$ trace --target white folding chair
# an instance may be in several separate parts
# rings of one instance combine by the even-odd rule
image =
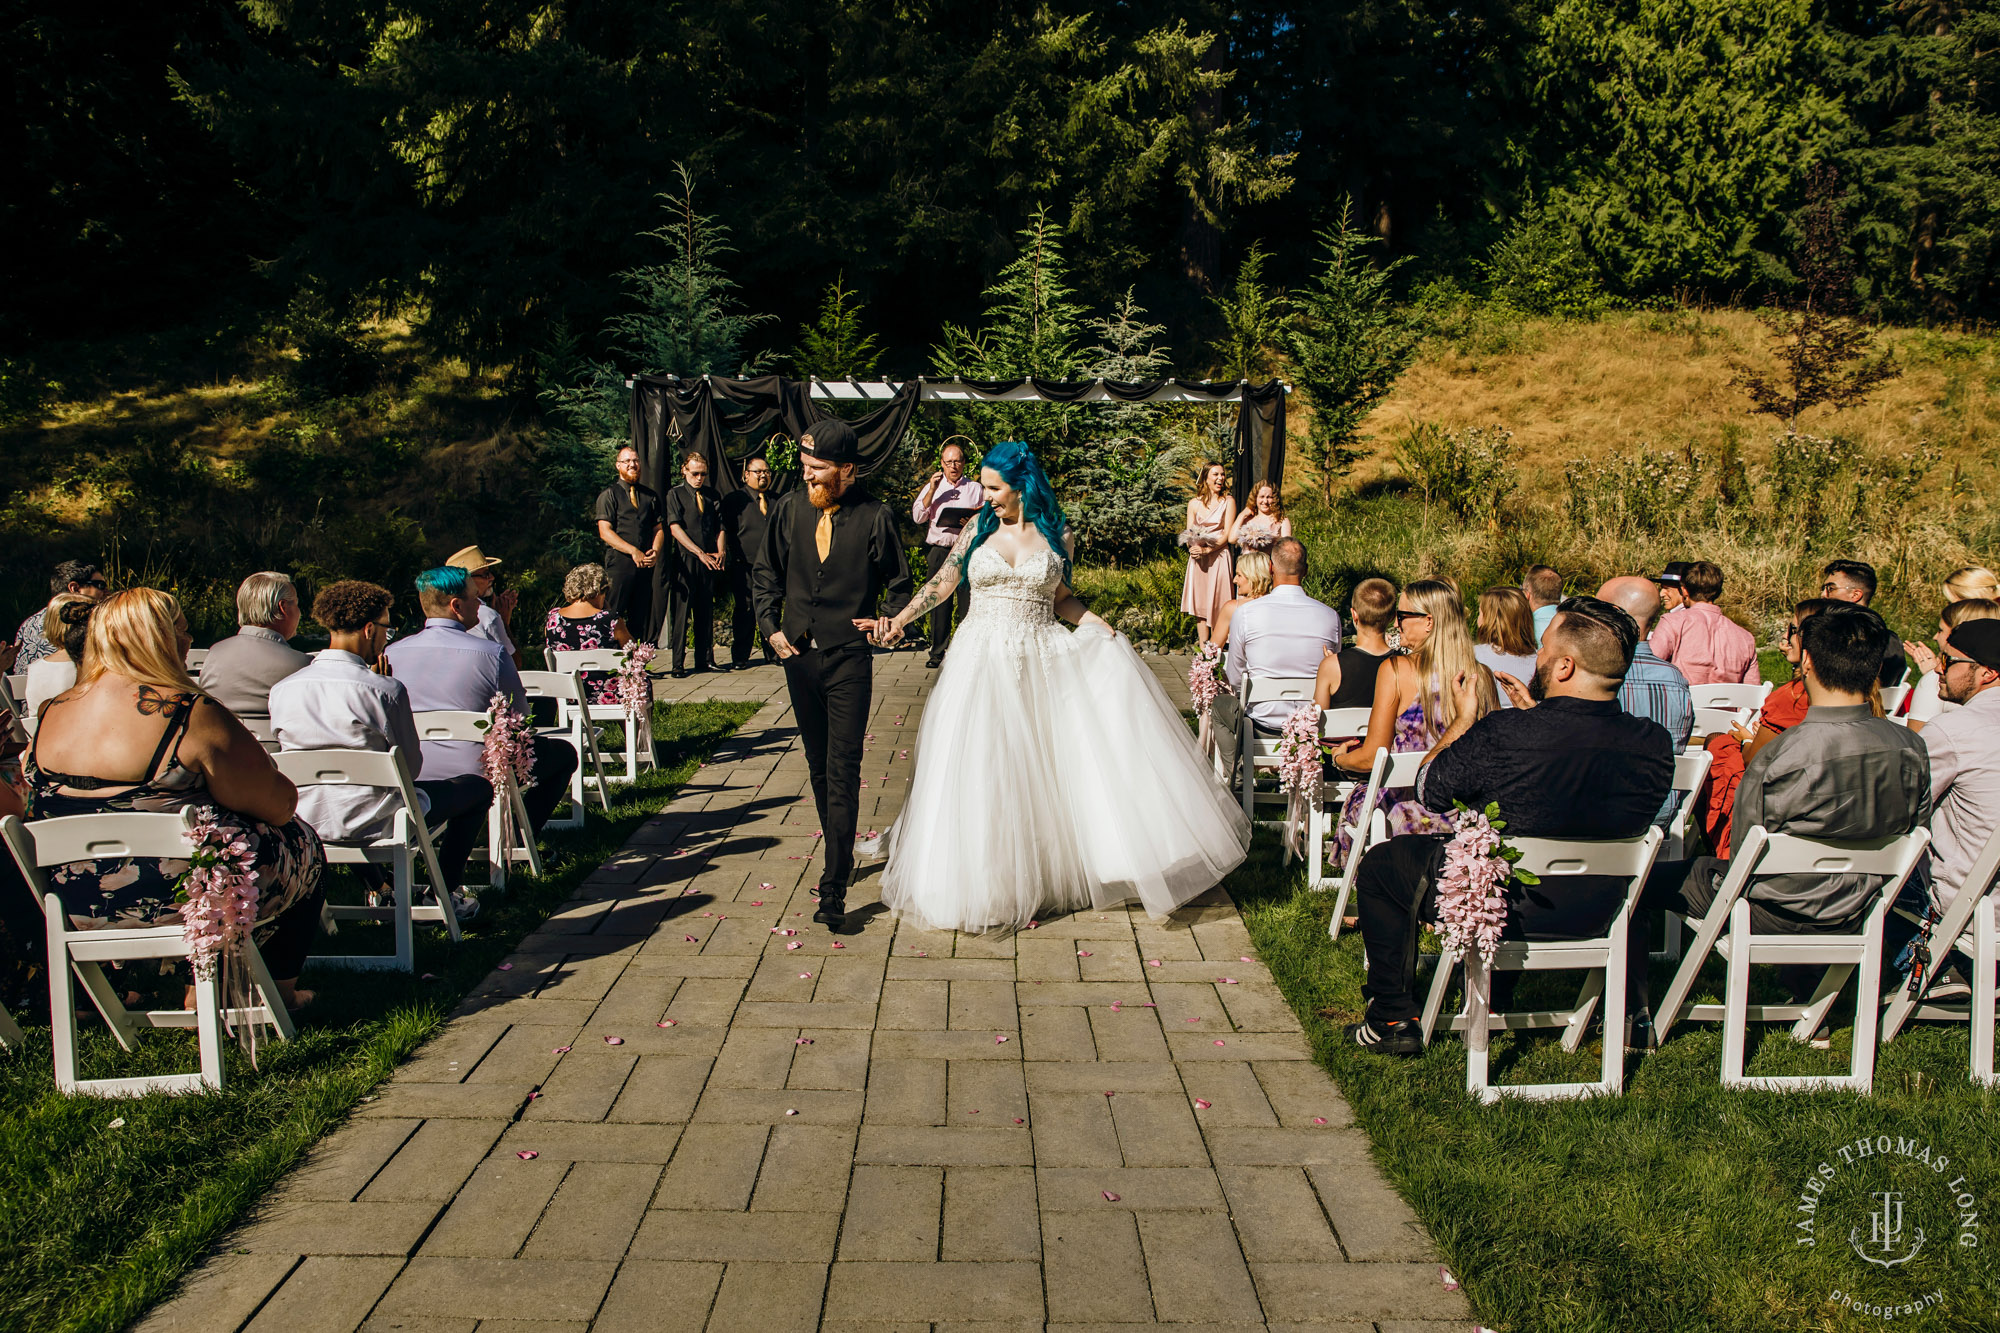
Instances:
[[[1732,727],[1739,724],[1749,726],[1755,722],[1756,714],[1754,710],[1747,712],[1724,709],[1714,709],[1697,707],[1694,711],[1694,719],[1689,741],[1686,749],[1690,752],[1703,748],[1707,736],[1729,733]]]
[[[322,911],[334,919],[388,920],[393,923],[394,953],[388,954],[313,955],[308,961],[335,966],[413,971],[413,921],[442,923],[455,944],[462,936],[423,812],[421,802],[399,748],[392,747],[387,753],[339,749],[286,751],[273,755],[277,768],[297,786],[353,786],[393,790],[400,799],[385,835],[372,839],[341,842],[322,840],[327,864],[388,865],[393,875],[394,905],[382,907],[328,903]],[[413,872],[415,858],[420,856],[428,874],[431,903],[416,903],[417,887]]]
[[[0,1050],[19,1050],[25,1043],[25,1037],[13,1018],[6,1010],[4,1006],[0,1006]]]
[[[602,809],[609,810],[608,789],[594,729],[585,715],[584,694],[579,678],[573,673],[550,671],[520,671],[524,691],[532,698],[545,698],[557,701],[559,722],[556,726],[537,728],[537,734],[560,737],[577,752],[578,762],[571,775],[569,795],[570,815],[564,820],[551,819],[544,828],[577,829],[586,824],[586,762],[594,774],[595,785]]]
[[[209,651],[208,649],[190,648],[185,656],[185,665],[190,675],[198,677]]]
[[[1769,681],[1759,684],[1707,684],[1690,686],[1690,694],[1694,708],[1737,711],[1761,709],[1773,687]]]
[[[1973,991],[1966,1009],[1920,998],[1911,999],[1907,990],[1899,990],[1883,1017],[1881,1041],[1886,1046],[1910,1019],[1968,1021],[1970,1028],[1970,1065],[1973,1081],[1989,1087],[2000,1086],[1995,1069],[1996,1015],[1996,973],[2000,973],[2000,835],[1994,835],[1969,869],[1958,894],[1931,933],[1931,956],[1921,983],[1926,991],[1956,951],[1970,962]]]
[[[1887,716],[1899,720],[1899,711],[1913,688],[1908,685],[1882,686],[1880,692],[1882,705]]]
[[[541,860],[520,788],[511,773],[502,777],[503,791],[496,791],[488,817],[488,891],[504,892],[511,862],[526,861],[532,874],[539,878],[543,872]],[[419,736],[422,741],[468,741],[483,744],[492,722],[489,713],[438,709],[413,714]],[[504,843],[500,803],[504,801],[512,808],[516,838],[511,846]]]
[[[1329,877],[1325,873],[1325,846],[1340,816],[1339,811],[1361,780],[1348,777],[1322,783],[1318,806],[1308,819],[1307,844],[1313,849],[1307,871],[1308,886],[1316,891],[1323,890]],[[1321,721],[1321,737],[1323,741],[1337,741],[1364,737],[1372,710],[1368,708],[1344,708],[1323,710]]]
[[[1675,768],[1671,790],[1681,794],[1682,798],[1672,818],[1663,826],[1664,840],[1657,859],[1669,862],[1688,858],[1687,836],[1697,799],[1713,761],[1713,755],[1703,748],[1689,750],[1675,757]],[[1662,949],[1649,953],[1652,960],[1675,961],[1681,956],[1681,921],[1674,912],[1666,912]]]
[[[27,696],[27,677],[25,673],[13,673],[0,677],[0,706],[4,706],[13,716],[15,726],[19,728],[24,737],[32,738],[34,730],[34,719],[29,716],[25,704]]]
[[[267,751],[275,754],[280,750],[280,743],[273,724],[268,715],[237,715],[238,720],[259,742]]]
[[[1447,1026],[1467,1034],[1467,1090],[1489,1105],[1504,1096],[1546,1100],[1623,1092],[1627,953],[1633,913],[1662,840],[1662,832],[1655,826],[1632,840],[1574,841],[1522,838],[1512,841],[1523,854],[1517,866],[1539,876],[1544,883],[1570,875],[1617,876],[1628,880],[1624,900],[1604,937],[1570,941],[1500,941],[1492,966],[1492,971],[1589,970],[1575,1007],[1564,1011],[1489,1012],[1469,977],[1463,1010]],[[1598,1000],[1603,1001],[1601,1078],[1594,1082],[1496,1086],[1489,1082],[1489,1053],[1479,1031],[1563,1028],[1562,1049],[1573,1053],[1580,1045]],[[1438,960],[1421,1022],[1427,1044],[1435,1028],[1452,975],[1464,960],[1455,956]]]
[[[134,928],[73,929],[59,897],[49,890],[42,869],[78,861],[134,857],[185,858],[190,850],[184,834],[192,821],[191,813],[115,813],[75,816],[24,823],[12,815],[0,819],[0,833],[40,903],[46,918],[55,1081],[60,1092],[117,1097],[221,1088],[223,1025],[250,1022],[270,1024],[284,1041],[296,1033],[272,977],[253,941],[243,941],[240,962],[249,972],[249,989],[256,1002],[248,1008],[224,1010],[219,976],[195,983],[195,1010],[130,1011],[102,971],[102,963],[190,956],[180,924]],[[77,1076],[77,1018],[71,972],[80,980],[122,1048],[131,1052],[138,1030],[147,1027],[195,1028],[202,1066],[198,1073],[84,1080]]]
[[[1245,674],[1239,685],[1242,714],[1238,730],[1239,742],[1241,801],[1246,816],[1254,821],[1257,797],[1255,786],[1257,771],[1276,769],[1279,735],[1259,733],[1251,714],[1252,705],[1277,701],[1304,704],[1312,702],[1315,677],[1256,677]],[[1267,797],[1271,801],[1283,801],[1280,794]]]
[[[586,701],[583,705],[588,721],[599,722],[615,721],[624,724],[626,766],[623,774],[612,773],[609,780],[626,783],[635,782],[643,769],[658,767],[658,758],[651,726],[650,711],[637,720],[628,719],[622,705],[591,704]],[[605,649],[574,651],[550,649],[548,653],[555,671],[570,674],[587,671],[597,673],[614,674],[623,666],[629,655],[625,649]],[[579,681],[579,694],[584,693]]]
[[[1219,693],[1212,704],[1211,733],[1216,739],[1213,767],[1217,780],[1225,786],[1231,784],[1241,745],[1242,710],[1240,700],[1232,693]]]
[[[1340,873],[1335,906],[1329,928],[1330,939],[1338,940],[1362,853],[1389,838],[1386,813],[1378,807],[1382,791],[1413,787],[1427,751],[1391,753],[1385,748],[1376,753],[1355,820],[1344,825],[1350,841],[1348,855]]]
[[[1660,1041],[1682,1019],[1723,1022],[1722,1085],[1775,1091],[1847,1088],[1867,1093],[1872,1087],[1880,1005],[1884,918],[1929,842],[1929,830],[1921,827],[1901,836],[1865,841],[1833,841],[1770,833],[1758,825],[1747,832],[1705,918],[1686,918],[1697,934],[1654,1018]],[[1863,874],[1883,877],[1859,934],[1753,935],[1748,890],[1753,879],[1777,874]],[[1794,1020],[1793,1037],[1805,1041],[1817,1030],[1844,986],[1859,971],[1859,997],[1849,1074],[1842,1076],[1744,1077],[1748,1023]],[[1749,1004],[1750,967],[1754,963],[1830,965],[1815,994],[1805,1004]],[[1689,1003],[1688,996],[1711,949],[1727,961],[1725,999],[1722,1005]]]

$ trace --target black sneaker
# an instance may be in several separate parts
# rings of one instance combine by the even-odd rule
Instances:
[[[1624,1044],[1627,1054],[1651,1054],[1658,1050],[1658,1040],[1652,1017],[1648,1009],[1641,1009],[1627,1019]]]
[[[1389,1023],[1380,1028],[1369,1022],[1348,1025],[1343,1031],[1347,1039],[1363,1049],[1383,1056],[1417,1056],[1423,1052],[1424,1046],[1420,1026],[1415,1020],[1403,1020]]]

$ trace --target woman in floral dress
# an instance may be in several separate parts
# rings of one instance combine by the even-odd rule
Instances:
[[[610,585],[602,564],[585,564],[572,568],[565,578],[562,595],[566,604],[550,609],[545,622],[546,646],[555,651],[584,651],[621,648],[631,643],[631,635],[624,620],[604,608]],[[582,672],[579,677],[591,704],[616,706],[620,702],[616,676],[603,672]]]

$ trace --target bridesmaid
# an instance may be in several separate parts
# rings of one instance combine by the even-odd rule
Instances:
[[[1284,513],[1279,487],[1267,479],[1253,486],[1248,505],[1238,517],[1230,539],[1232,544],[1244,550],[1267,549],[1277,541],[1293,535],[1292,526]]]
[[[1225,604],[1232,598],[1233,565],[1228,545],[1234,528],[1232,502],[1226,490],[1225,468],[1219,463],[1210,463],[1202,469],[1196,495],[1188,502],[1186,530],[1188,534],[1189,559],[1185,576],[1181,611],[1198,619],[1198,639],[1203,645],[1211,641],[1212,630]]]

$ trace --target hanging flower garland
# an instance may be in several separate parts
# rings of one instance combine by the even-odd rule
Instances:
[[[502,847],[512,847],[515,841],[515,811],[505,792],[506,780],[511,776],[519,790],[525,791],[534,785],[534,751],[532,726],[508,695],[496,693],[489,702],[490,724],[483,743],[482,764],[486,778],[493,788],[495,803],[500,811]]]
[[[1506,826],[1495,803],[1477,811],[1458,803],[1449,820],[1455,831],[1447,844],[1436,886],[1436,918],[1445,958],[1460,957],[1464,959],[1467,995],[1467,1044],[1474,1051],[1485,1050],[1488,1042],[1489,972],[1507,918],[1506,885],[1513,879],[1528,885],[1540,883],[1537,875],[1515,868],[1522,852],[1504,842],[1501,832]]]
[[[1296,709],[1286,723],[1276,748],[1281,791],[1287,796],[1287,814],[1283,836],[1288,859],[1304,855],[1304,832],[1308,816],[1319,809],[1322,783],[1321,748],[1322,710],[1316,705],[1308,703]]]
[[[658,651],[651,642],[638,642],[631,647],[620,666],[617,675],[617,695],[628,721],[635,721],[650,713],[652,700],[650,675],[647,668]]]
[[[243,945],[250,937],[258,917],[259,889],[256,877],[256,847],[249,829],[224,820],[214,805],[194,808],[192,824],[183,834],[189,845],[188,868],[179,879],[177,891],[183,934],[197,983],[220,979],[224,1011],[243,1011],[252,1008],[252,996],[240,961]],[[253,1022],[232,1023],[237,1038],[255,1061],[257,1024]]]
[[[1204,643],[1190,666],[1188,680],[1191,701],[1197,717],[1197,743],[1202,753],[1214,767],[1220,769],[1220,741],[1215,733],[1212,715],[1215,700],[1222,694],[1233,693],[1222,675],[1222,650],[1213,643]]]

